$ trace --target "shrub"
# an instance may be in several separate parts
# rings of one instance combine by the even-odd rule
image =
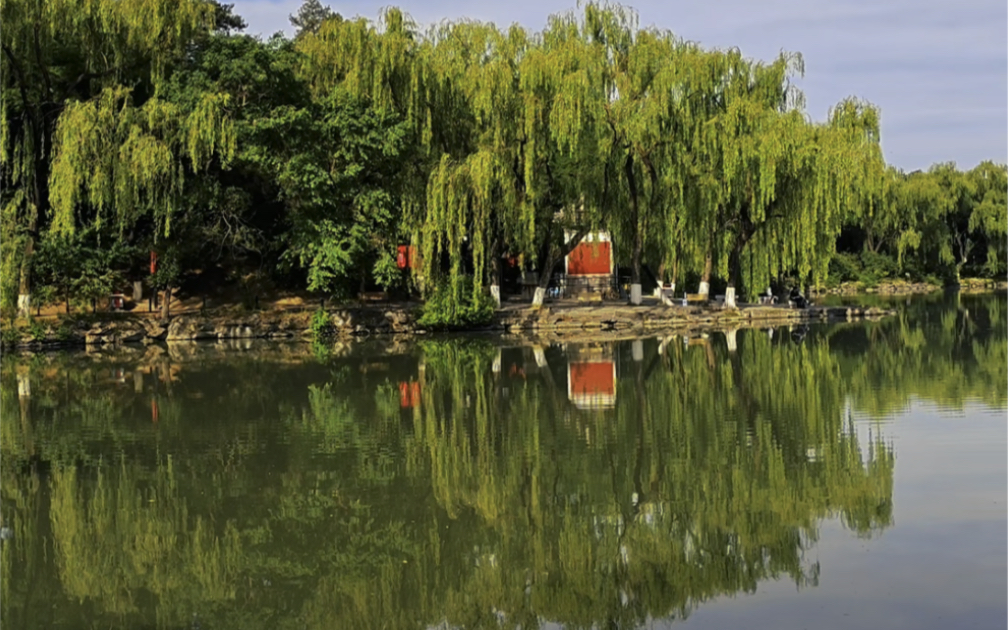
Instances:
[[[866,250],[861,253],[861,260],[863,268],[863,280],[867,283],[877,284],[879,280],[901,277],[900,269],[895,259],[888,255],[873,253]]]
[[[64,322],[56,329],[55,333],[56,339],[62,342],[70,341],[72,334],[72,327],[68,323]]]
[[[20,340],[21,334],[18,328],[12,323],[4,326],[0,332],[0,343],[5,346],[15,346]]]
[[[492,322],[495,310],[494,302],[489,296],[473,292],[471,278],[465,278],[457,291],[453,291],[451,286],[446,283],[438,284],[428,297],[422,308],[418,323],[421,327],[437,330],[463,329],[486,326]]]
[[[860,280],[862,274],[860,261],[856,255],[848,253],[837,252],[830,261],[829,274],[830,279],[839,282],[851,282]]]
[[[882,280],[889,279],[902,278],[901,268],[895,259],[889,255],[874,253],[866,250],[858,254],[838,252],[831,259],[829,271],[830,280],[836,282],[856,282],[868,287],[875,286]]]
[[[29,321],[29,331],[34,341],[42,342],[46,338],[47,332],[47,328],[41,323],[34,319]]]
[[[332,337],[335,333],[335,329],[328,314],[324,309],[320,308],[314,312],[311,319],[310,326],[310,330],[312,331],[313,339],[318,340]]]

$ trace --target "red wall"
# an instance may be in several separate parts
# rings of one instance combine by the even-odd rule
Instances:
[[[615,388],[613,362],[590,362],[588,363],[570,363],[569,368],[571,383],[571,394],[590,395],[615,395]]]
[[[397,264],[400,269],[411,268],[416,268],[416,247],[404,245],[399,245],[397,252]]]
[[[611,273],[610,256],[610,242],[582,242],[568,255],[567,275],[583,275],[606,274]]]

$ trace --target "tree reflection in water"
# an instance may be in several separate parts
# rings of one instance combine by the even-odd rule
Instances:
[[[801,588],[817,585],[821,567],[811,554],[820,521],[836,517],[857,536],[874,536],[892,524],[893,449],[876,423],[866,441],[854,431],[854,413],[877,418],[899,411],[915,396],[956,408],[971,400],[1004,407],[1006,372],[1005,302],[1002,296],[915,303],[891,321],[813,328],[801,339],[754,330],[691,340],[668,337],[604,344],[502,347],[494,341],[458,340],[420,342],[397,354],[361,352],[324,360],[229,355],[219,360],[93,361],[77,356],[4,359],[2,374],[2,517],[14,535],[2,543],[2,621],[14,627],[164,627],[321,628],[463,626],[537,627],[547,620],[573,627],[631,627],[653,617],[680,618],[711,597],[754,591],[763,580],[787,578]]]

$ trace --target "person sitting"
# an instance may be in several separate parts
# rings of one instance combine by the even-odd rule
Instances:
[[[789,297],[789,305],[796,308],[803,309],[808,308],[811,304],[796,286],[791,291]]]

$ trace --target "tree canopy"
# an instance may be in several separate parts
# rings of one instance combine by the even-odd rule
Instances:
[[[716,277],[750,296],[783,279],[818,285],[838,276],[835,252],[890,257],[916,275],[1000,274],[1005,268],[1005,166],[987,162],[966,173],[948,164],[908,175],[885,163],[880,149],[880,110],[862,98],[846,98],[817,123],[793,81],[805,71],[801,54],[786,51],[770,61],[750,59],[737,49],[708,49],[657,26],[642,28],[629,7],[595,2],[550,17],[541,32],[464,20],[422,28],[397,8],[386,9],[376,21],[344,18],[316,0],[308,0],[291,19],[298,32],[294,39],[249,37],[233,7],[210,0],[4,1],[2,115],[0,125],[1,229],[0,302],[30,307],[35,248],[43,241],[90,229],[126,244],[133,257],[119,275],[135,276],[148,249],[177,262],[181,273],[218,266],[235,278],[263,268],[288,287],[348,296],[360,285],[448,293],[457,307],[486,300],[486,286],[501,284],[503,260],[537,274],[544,288],[562,257],[588,232],[603,230],[612,234],[617,262],[637,284],[645,267],[665,281]],[[410,276],[394,265],[397,247],[414,247]]]

